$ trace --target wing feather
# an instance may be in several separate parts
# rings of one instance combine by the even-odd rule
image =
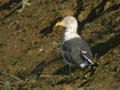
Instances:
[[[65,59],[66,60],[71,63],[74,64],[78,64],[79,65],[83,63],[87,63],[94,64],[94,62],[92,60],[92,54],[90,49],[88,45],[84,40],[79,38],[76,38],[71,40],[65,41],[64,42],[62,46],[62,52]]]

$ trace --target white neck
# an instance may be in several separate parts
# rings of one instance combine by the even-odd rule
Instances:
[[[80,38],[80,37],[77,33],[77,29],[73,29],[69,28],[70,29],[67,28],[64,34],[64,40],[70,40],[74,38]]]

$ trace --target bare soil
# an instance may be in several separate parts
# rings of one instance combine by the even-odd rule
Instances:
[[[0,90],[120,90],[120,0],[30,0],[31,6],[27,6],[21,13],[16,12],[22,7],[18,4],[22,1],[16,0],[0,0]],[[94,59],[99,65],[93,73],[87,70],[81,70],[81,68],[72,68],[73,75],[70,73],[68,73],[68,66],[64,62],[60,49],[62,40],[63,39],[64,29],[62,28],[55,28],[54,26],[57,21],[61,20],[65,16],[72,15],[78,19],[79,25],[78,33],[88,42],[91,47],[92,51],[94,55]]]

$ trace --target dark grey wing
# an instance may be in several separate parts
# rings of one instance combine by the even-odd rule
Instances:
[[[88,44],[82,39],[80,39],[80,54],[83,58],[84,56],[84,59],[88,61],[90,64],[94,64],[93,60],[92,62],[93,57],[92,53]]]
[[[62,53],[65,60],[66,61],[72,64],[75,64],[74,60],[72,58],[71,45],[69,41],[65,42],[64,42],[62,46]]]
[[[93,64],[92,58],[92,54],[90,49],[87,43],[82,39],[78,38],[74,38],[74,39],[64,42],[62,48],[63,55],[65,59],[69,62],[73,64],[78,64],[79,65],[83,63],[87,63],[86,64],[88,63]]]

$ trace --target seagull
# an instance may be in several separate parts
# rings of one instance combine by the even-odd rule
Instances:
[[[89,66],[90,66],[92,69],[95,64],[93,60],[93,56],[89,46],[85,40],[83,39],[82,38],[82,37],[78,35],[77,31],[78,27],[78,23],[75,17],[71,16],[67,16],[65,17],[64,17],[62,21],[57,22],[55,25],[55,27],[60,26],[65,27],[65,30],[64,37],[61,49],[62,53],[65,63],[67,63],[68,64],[70,68],[69,69],[71,72],[71,66],[75,66],[74,65],[81,67],[83,69]]]

